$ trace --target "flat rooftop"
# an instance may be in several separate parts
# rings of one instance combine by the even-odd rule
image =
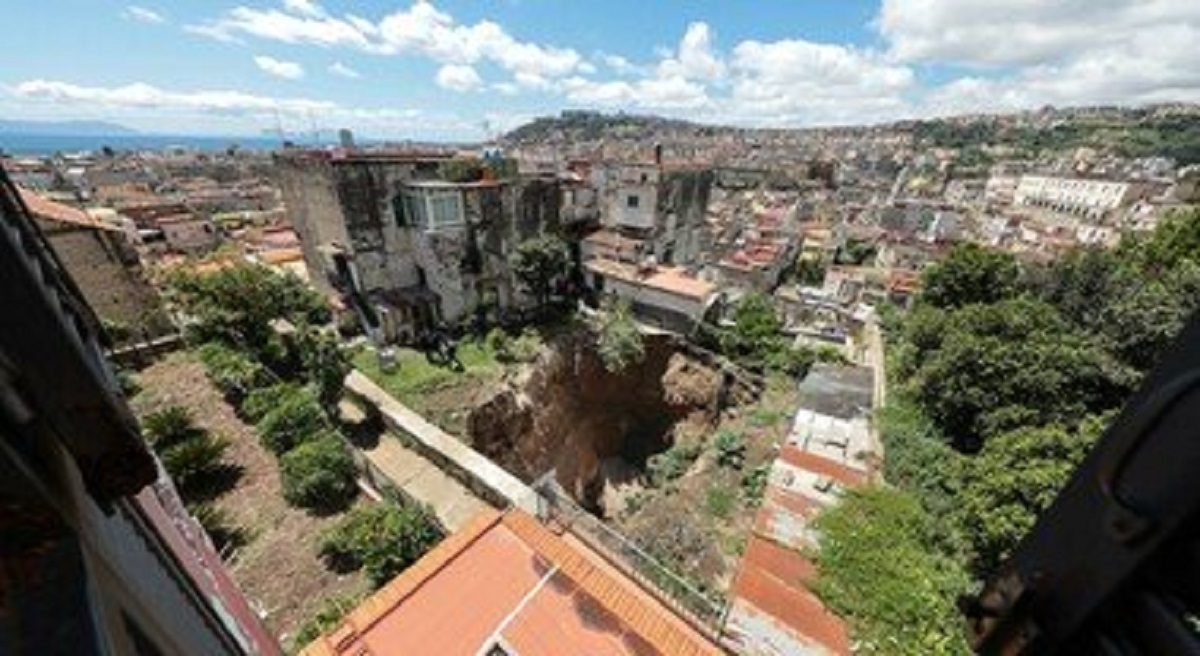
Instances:
[[[850,420],[868,418],[872,410],[874,373],[870,367],[857,367],[826,364],[816,364],[811,370],[799,387],[799,406],[814,413],[844,420]]]
[[[716,285],[687,274],[685,270],[679,267],[659,266],[648,272],[643,272],[635,265],[606,259],[596,258],[585,262],[584,265],[589,271],[631,284],[650,288],[671,294],[703,302],[710,298],[716,291]]]

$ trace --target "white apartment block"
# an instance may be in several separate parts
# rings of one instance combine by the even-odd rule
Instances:
[[[1079,215],[1091,218],[1099,218],[1118,208],[1131,204],[1139,196],[1140,187],[1134,183],[1116,181],[1024,175],[1017,186],[1014,196],[1015,205],[1044,207],[1059,212]]]

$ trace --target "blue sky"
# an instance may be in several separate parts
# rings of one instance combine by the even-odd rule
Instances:
[[[583,1],[579,0],[395,1],[242,0],[235,2],[56,0],[50,12],[44,0],[6,0],[7,16],[26,16],[23,29],[11,30],[0,44],[0,118],[113,120],[146,131],[182,134],[256,134],[282,123],[286,130],[350,127],[364,134],[394,138],[479,138],[486,125],[499,130],[566,107],[664,114],[701,121],[762,126],[805,126],[876,122],[910,117],[1055,105],[1200,101],[1200,3],[1193,0],[805,0]]]

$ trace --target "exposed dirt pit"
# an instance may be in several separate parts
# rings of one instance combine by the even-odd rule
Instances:
[[[559,484],[583,506],[601,515],[620,508],[607,508],[622,488],[637,487],[649,457],[668,449],[676,438],[677,428],[713,422],[721,406],[721,375],[679,350],[670,337],[646,337],[646,357],[618,373],[608,372],[585,338],[577,336],[555,344],[529,371],[472,411],[467,421],[468,435],[475,448],[522,479],[532,482],[553,469]]]
[[[719,372],[684,353],[667,337],[647,336],[644,360],[617,373],[609,372],[583,336],[560,341],[520,378],[511,382],[471,412],[467,422],[469,438],[476,449],[528,482],[554,470],[558,483],[583,506],[602,516],[620,509],[616,500],[638,487],[648,458],[669,448],[685,426],[708,425],[718,416],[723,395],[723,377]]]

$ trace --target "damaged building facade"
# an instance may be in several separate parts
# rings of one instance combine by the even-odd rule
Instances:
[[[519,243],[544,232],[558,232],[562,196],[557,179],[541,176],[497,180],[488,174],[469,182],[454,182],[456,168],[462,161],[445,156],[399,153],[292,151],[276,156],[279,182],[314,283],[325,292],[342,294],[374,336],[387,341],[413,341],[421,331],[443,323],[454,324],[475,318],[496,319],[500,313],[531,304],[509,271],[508,256]]]
[[[610,294],[629,301],[639,321],[675,332],[687,333],[700,322],[717,297],[716,286],[701,279],[700,274],[709,245],[709,233],[705,222],[714,175],[710,169],[670,168],[655,164],[622,164],[599,166],[591,175],[597,199],[600,228],[584,238],[581,245],[582,264],[586,284],[599,295]]]

